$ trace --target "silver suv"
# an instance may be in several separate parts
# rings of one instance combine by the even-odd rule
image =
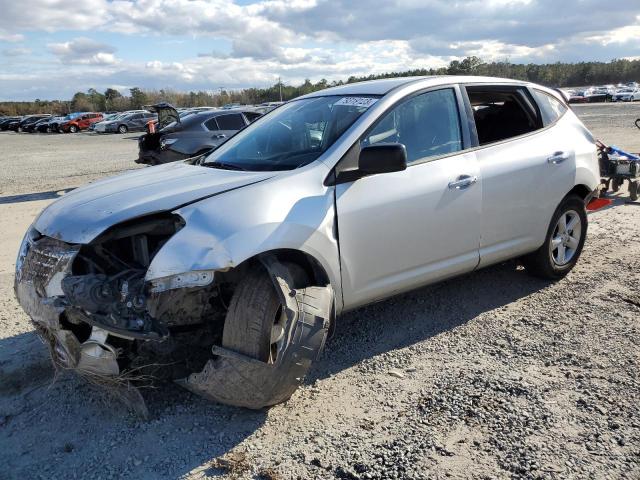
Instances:
[[[599,179],[594,139],[556,91],[528,83],[480,77],[430,77],[392,79],[351,84],[317,92],[288,102],[253,123],[209,154],[187,161],[139,170],[93,183],[69,193],[45,209],[27,233],[17,260],[15,290],[20,302],[47,341],[58,365],[94,375],[119,378],[133,366],[170,361],[184,366],[179,383],[215,401],[255,408],[282,402],[290,396],[321,351],[337,315],[401,292],[517,257],[531,273],[555,280],[567,274],[578,260],[588,231],[584,205],[597,193]]]

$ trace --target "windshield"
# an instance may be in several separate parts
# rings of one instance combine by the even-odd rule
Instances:
[[[208,155],[203,162],[205,166],[259,171],[288,170],[298,168],[314,161],[323,153],[372,105],[377,101],[377,97],[369,96],[329,96],[303,99],[290,102],[278,108],[255,122]]]

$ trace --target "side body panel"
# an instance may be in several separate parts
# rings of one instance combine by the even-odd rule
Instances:
[[[597,178],[597,166],[592,163],[595,147],[586,135],[588,131],[580,132],[581,125],[570,110],[554,125],[525,136],[481,148],[476,151],[483,183],[483,205],[480,253],[480,267],[485,266],[536,250],[543,243],[552,215],[563,198],[578,184],[582,184],[594,190],[599,182]]]
[[[352,308],[436,281],[472,270],[477,266],[481,211],[482,186],[480,182],[463,189],[452,189],[447,185],[462,175],[479,176],[475,154],[471,152],[447,157],[410,166],[405,171],[367,177],[336,187],[338,222],[345,308]]]

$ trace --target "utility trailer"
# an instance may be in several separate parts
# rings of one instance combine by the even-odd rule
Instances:
[[[625,152],[614,146],[607,146],[597,141],[601,181],[604,186],[600,193],[603,194],[610,190],[613,192],[618,192],[625,181],[628,181],[628,188],[630,199],[634,201],[638,200],[640,173],[640,156],[638,155]],[[640,128],[640,119],[638,119],[635,124]]]

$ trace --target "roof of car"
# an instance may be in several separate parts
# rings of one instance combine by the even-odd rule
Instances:
[[[299,98],[305,98],[332,95],[384,95],[397,88],[406,85],[419,82],[424,83],[426,87],[457,83],[512,83],[521,84],[527,82],[501,78],[474,76],[455,76],[444,75],[442,76],[424,76],[402,77],[358,82],[334,87],[311,93]]]

